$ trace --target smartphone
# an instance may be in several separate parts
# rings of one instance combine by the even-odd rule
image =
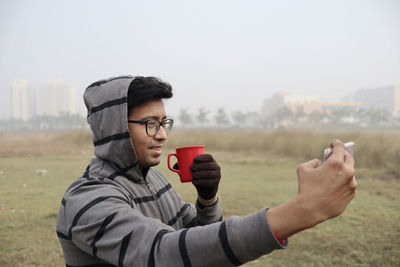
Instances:
[[[347,151],[354,157],[354,146],[355,146],[354,142],[351,141],[351,142],[344,143],[344,145]],[[326,148],[324,151],[324,161],[326,161],[332,153],[332,148]]]

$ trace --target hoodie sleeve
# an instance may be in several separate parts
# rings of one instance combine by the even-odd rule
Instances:
[[[156,170],[151,169],[151,174],[147,178],[151,178],[148,186],[152,188],[152,190],[156,191],[156,195],[167,187],[169,188],[168,192],[169,192],[168,196],[164,199],[163,203],[168,203],[168,206],[163,206],[163,210],[170,210],[172,206],[181,207],[178,213],[180,218],[182,216],[182,225],[178,228],[189,228],[195,226],[205,225],[220,221],[222,220],[222,210],[218,200],[214,205],[207,207],[200,205],[197,200],[195,205],[191,204],[184,201],[178,192],[170,185],[168,181],[161,173]],[[178,227],[174,227],[175,229]]]
[[[193,204],[184,202],[184,200],[178,195],[180,194],[175,193],[180,203],[179,205],[183,207],[182,209],[182,219],[184,228],[190,228],[192,227],[206,225],[222,221],[223,214],[222,209],[218,201],[213,205],[209,207],[201,207],[197,200],[195,207]]]
[[[178,231],[156,219],[146,217],[131,206],[126,196],[113,186],[88,186],[74,191],[64,198],[62,207],[64,214],[57,223],[57,230],[61,238],[72,243],[87,254],[93,256],[106,263],[119,266],[237,266],[266,254],[275,249],[284,248],[276,238],[269,228],[264,209],[244,217],[233,216],[222,222],[218,222],[203,226],[182,229]],[[67,266],[74,263],[66,262]],[[68,254],[68,250],[63,252]]]

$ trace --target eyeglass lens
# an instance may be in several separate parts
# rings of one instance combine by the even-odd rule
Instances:
[[[148,135],[151,136],[155,136],[158,132],[161,125],[162,124],[167,134],[171,131],[173,123],[172,120],[165,120],[162,122],[157,121],[159,120],[155,120],[151,119],[153,120],[148,120],[146,123],[146,130]]]

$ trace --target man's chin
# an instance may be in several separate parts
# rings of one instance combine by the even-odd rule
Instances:
[[[143,167],[141,168],[148,168],[153,167],[160,164],[161,160],[161,157],[159,156],[149,156],[144,160],[138,163]]]
[[[160,157],[153,159],[149,162],[150,167],[153,167],[159,165],[161,161]]]

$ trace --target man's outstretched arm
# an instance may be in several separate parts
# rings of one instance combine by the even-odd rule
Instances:
[[[346,151],[342,142],[338,140],[334,140],[330,143],[334,153],[323,163],[316,159],[310,161],[302,164],[297,168],[298,182],[298,195],[292,199],[276,207],[270,209],[266,211],[267,219],[271,228],[280,238],[285,239],[296,233],[316,225],[324,221],[335,217],[341,214],[352,199],[354,198],[357,185],[354,175],[354,158]]]

